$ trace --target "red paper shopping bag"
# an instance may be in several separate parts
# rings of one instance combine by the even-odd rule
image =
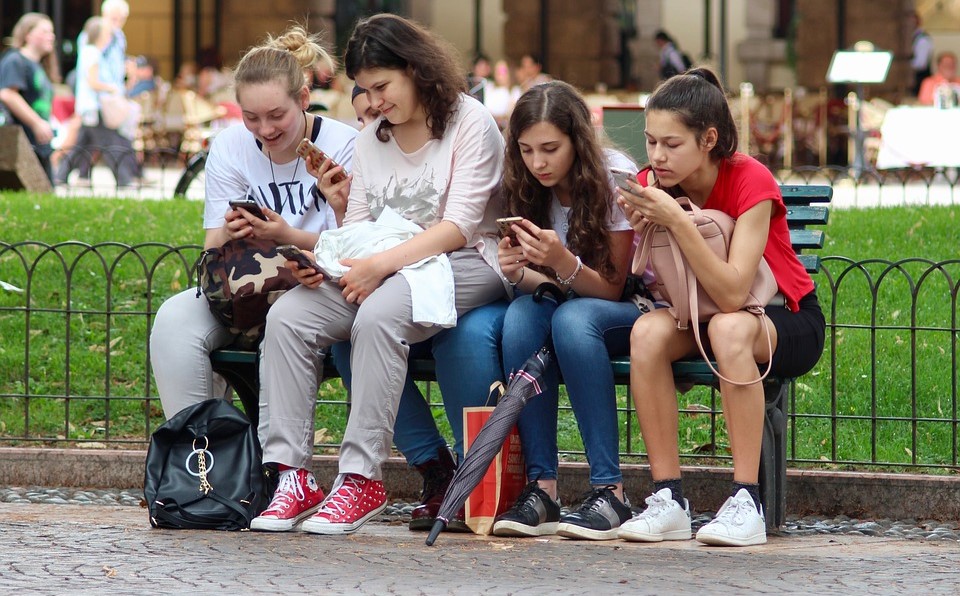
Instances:
[[[514,426],[480,482],[467,499],[465,505],[465,520],[468,527],[477,534],[486,535],[492,533],[494,518],[505,511],[511,506],[526,484],[524,463],[518,429]],[[489,417],[494,408],[488,406],[463,408],[465,451],[469,452],[471,444]]]

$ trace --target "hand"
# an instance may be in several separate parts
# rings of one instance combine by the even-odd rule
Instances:
[[[523,254],[523,249],[519,246],[514,246],[510,237],[503,237],[498,244],[498,261],[502,274],[510,280],[515,282],[514,278],[529,262]]]
[[[31,129],[38,144],[45,144],[51,142],[54,136],[51,125],[47,121],[39,120]]]
[[[645,219],[655,224],[662,225],[669,229],[684,218],[683,209],[675,199],[661,189],[652,186],[642,187],[638,184],[630,183],[631,191],[622,190],[618,201],[630,221],[632,226],[636,229],[631,215],[624,206],[640,214]]]
[[[320,273],[315,272],[315,270],[308,268],[300,268],[295,261],[288,260],[283,264],[287,269],[291,270],[294,276],[300,284],[312,289],[318,287],[326,278]],[[312,263],[316,263],[315,255],[311,251],[301,250],[301,251]]]
[[[558,267],[563,268],[562,264],[566,262],[566,258],[571,254],[561,242],[555,230],[541,229],[525,218],[518,227],[517,240],[522,250],[523,258],[534,264],[550,268],[556,271]]]
[[[633,202],[627,199],[622,194],[617,198],[617,202],[621,209],[624,213],[630,225],[636,233],[643,232],[648,222],[634,204]]]
[[[346,302],[360,304],[371,294],[382,285],[383,281],[390,272],[383,271],[375,257],[359,259],[344,259],[340,263],[350,268],[339,281],[339,285],[343,287],[342,294]]]
[[[249,237],[263,239],[279,240],[283,238],[289,225],[280,215],[265,206],[261,206],[261,210],[267,218],[267,222],[241,208],[235,209],[229,207],[225,215],[224,229],[229,239],[235,239]]]
[[[337,165],[329,158],[320,161],[314,154],[309,154],[305,160],[305,165],[308,172],[317,179],[317,186],[336,215],[338,222],[342,221],[342,217],[345,212],[352,180],[352,176],[347,176],[338,182],[333,182],[333,178],[340,174],[346,174],[342,166]]]

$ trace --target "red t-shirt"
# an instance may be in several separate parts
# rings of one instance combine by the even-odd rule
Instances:
[[[774,205],[767,242],[763,255],[770,267],[791,311],[798,312],[798,300],[814,289],[814,283],[793,250],[786,218],[786,210],[778,184],[766,167],[752,157],[738,152],[731,158],[721,162],[718,177],[704,208],[721,210],[736,219],[743,213],[764,200],[772,200]]]

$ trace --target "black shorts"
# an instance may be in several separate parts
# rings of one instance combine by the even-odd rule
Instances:
[[[766,313],[777,331],[778,340],[771,368],[771,375],[791,378],[800,376],[811,370],[819,361],[824,347],[825,335],[825,320],[815,292],[811,292],[799,300],[799,310],[795,313],[785,307],[768,307]],[[707,330],[707,323],[701,323],[701,337],[706,353],[712,357]]]

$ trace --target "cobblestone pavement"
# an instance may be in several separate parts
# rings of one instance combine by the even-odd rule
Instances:
[[[763,546],[738,549],[708,547],[692,541],[645,545],[620,542],[578,542],[555,537],[536,539],[508,539],[444,533],[433,548],[424,546],[424,533],[409,533],[403,520],[404,503],[350,537],[322,537],[304,534],[235,533],[151,530],[137,492],[0,489],[0,526],[0,592],[27,594],[99,594],[219,592],[242,594],[287,592],[291,589],[340,593],[377,594],[674,593],[738,594],[743,593],[893,594],[919,590],[926,594],[956,593],[960,587],[960,549],[956,540],[933,536],[956,531],[931,524],[926,537],[915,539],[908,530],[924,525],[916,521],[890,534],[898,523],[827,520],[794,523]]]

